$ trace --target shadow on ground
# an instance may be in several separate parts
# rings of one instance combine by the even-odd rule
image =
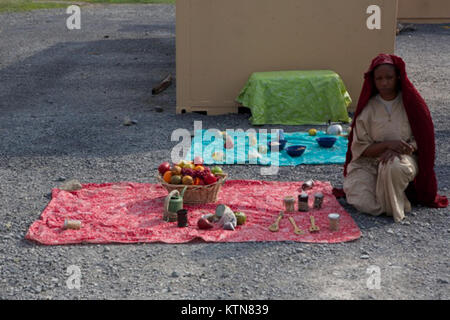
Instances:
[[[139,145],[139,152],[161,149],[159,145],[150,143],[149,135],[154,134],[154,127],[150,131],[150,126],[167,126],[167,121],[160,121],[163,114],[156,114],[152,107],[155,103],[163,105],[165,109],[175,116],[175,83],[159,96],[151,97],[151,88],[168,74],[175,75],[175,38],[133,39],[59,43],[24,60],[0,70],[1,85],[0,90],[0,135],[0,154],[9,156],[70,155],[82,154],[99,155],[120,155],[138,151],[135,147]],[[132,116],[138,113],[138,125],[130,127],[123,126],[124,116]],[[167,27],[161,26],[163,32]]]

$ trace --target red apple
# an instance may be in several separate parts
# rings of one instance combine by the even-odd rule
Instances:
[[[163,176],[165,172],[170,170],[171,168],[171,167],[169,162],[163,162],[163,164],[162,162],[158,168],[158,170],[161,176]]]
[[[210,173],[208,174],[204,177],[204,181],[206,185],[212,184],[216,182],[217,180],[216,176],[214,174]]]
[[[234,147],[233,139],[229,136],[227,134],[226,139],[224,145],[225,148],[228,149],[233,149]]]
[[[198,221],[197,226],[198,224],[199,229],[209,229],[213,228],[213,224],[211,222],[204,218],[200,218]]]

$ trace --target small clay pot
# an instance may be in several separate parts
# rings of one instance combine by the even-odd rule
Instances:
[[[177,218],[178,224],[177,222],[178,227],[187,227],[188,225],[188,215],[187,217],[188,211],[185,209],[181,209],[177,211]]]

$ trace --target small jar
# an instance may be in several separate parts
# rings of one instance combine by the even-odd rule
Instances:
[[[288,196],[284,198],[285,211],[288,212],[294,212],[295,210],[295,198],[292,196]]]
[[[305,212],[309,211],[308,200],[308,195],[306,192],[302,192],[299,196],[298,194],[298,211]]]
[[[324,196],[323,195],[323,194],[319,192],[314,195],[314,208],[317,209],[321,209],[323,201]]]
[[[329,221],[329,227],[331,231],[338,231],[339,229],[339,225],[340,215],[336,213],[332,213],[328,215]]]
[[[65,229],[69,229],[78,230],[81,228],[81,221],[77,220],[75,220],[65,219],[63,228]]]

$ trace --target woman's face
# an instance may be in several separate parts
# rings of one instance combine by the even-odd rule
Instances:
[[[374,79],[375,85],[381,95],[391,95],[397,92],[397,79],[398,77],[396,73],[395,66],[387,64],[383,64],[374,69]]]

